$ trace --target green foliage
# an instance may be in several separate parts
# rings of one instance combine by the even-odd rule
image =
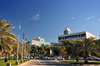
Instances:
[[[13,46],[14,44],[17,40],[16,39],[16,35],[12,33],[9,32],[11,29],[12,24],[8,24],[9,22],[10,21],[2,20],[2,22],[0,18],[0,50],[1,52],[6,54],[6,60],[9,53],[10,56],[13,50]]]
[[[80,56],[85,57],[85,61],[88,62],[87,58],[89,55],[89,54],[98,56],[99,55],[100,57],[100,50],[98,52],[98,48],[99,50],[100,48],[100,45],[95,43],[99,43],[100,41],[96,42],[97,41],[93,38],[89,38],[87,39],[82,39],[70,40],[63,43],[63,44],[66,48],[67,53],[68,52],[67,54],[73,57],[79,57]]]

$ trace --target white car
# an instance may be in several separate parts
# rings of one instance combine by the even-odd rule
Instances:
[[[62,58],[58,56],[54,56],[53,58],[55,59],[59,59],[58,60],[62,59]]]
[[[1,57],[1,59],[5,59],[5,55],[4,57]]]
[[[89,60],[95,60],[100,61],[100,58],[92,56],[87,58]]]
[[[41,57],[36,56],[35,59],[39,59]]]

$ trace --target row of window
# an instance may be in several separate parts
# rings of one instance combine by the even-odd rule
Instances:
[[[56,46],[63,46],[61,45],[53,45]]]
[[[59,37],[59,40],[66,39],[70,39],[82,37],[86,37],[86,34],[83,34],[79,35],[75,35],[71,36]]]

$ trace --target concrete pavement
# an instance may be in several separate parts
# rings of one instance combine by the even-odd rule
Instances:
[[[29,61],[18,66],[71,66],[73,65],[69,64],[57,61],[58,60],[33,60]]]

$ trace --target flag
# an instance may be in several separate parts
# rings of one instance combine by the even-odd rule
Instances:
[[[24,38],[25,33],[23,29],[23,40]]]
[[[19,24],[19,32],[18,32],[20,36],[20,32],[21,28]]]
[[[29,41],[29,37],[27,41],[28,43]]]

